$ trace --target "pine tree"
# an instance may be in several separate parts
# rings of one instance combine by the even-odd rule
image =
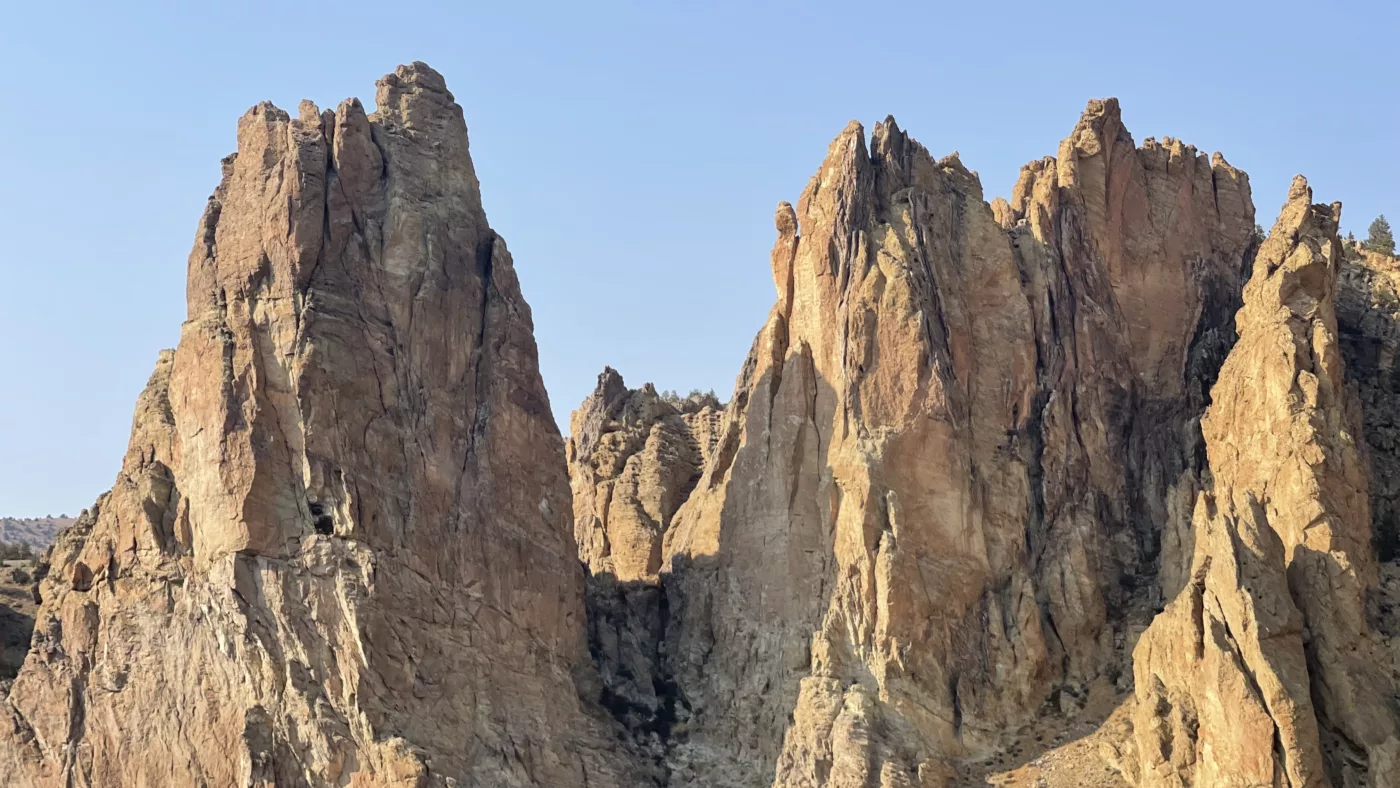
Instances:
[[[1383,215],[1379,215],[1370,225],[1368,229],[1368,239],[1361,245],[1367,250],[1393,256],[1395,252],[1395,241],[1391,227]]]

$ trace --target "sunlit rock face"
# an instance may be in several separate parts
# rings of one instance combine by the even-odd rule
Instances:
[[[571,503],[562,443],[539,375],[531,322],[505,242],[486,223],[462,114],[438,73],[417,62],[380,79],[373,115],[353,99],[325,112],[304,101],[297,117],[261,103],[239,120],[237,147],[198,227],[188,273],[188,315],[177,350],[163,355],[137,406],[130,447],[115,485],[54,545],[33,648],[9,696],[0,756],[10,785],[155,786],[505,786],[622,785],[637,779],[614,752],[586,646],[583,579],[571,533]]]
[[[1173,139],[1136,146],[1110,100],[1092,102],[1058,156],[1026,166],[1011,201],[985,202],[978,178],[954,155],[937,160],[888,119],[869,137],[854,123],[839,135],[796,206],[779,205],[772,267],[778,298],[746,361],[694,488],[661,528],[661,551],[639,575],[665,599],[635,613],[664,618],[641,626],[627,618],[604,629],[633,673],[643,665],[671,691],[675,719],[662,746],[672,785],[952,785],[965,762],[997,751],[1020,726],[1048,713],[1073,715],[1095,691],[1124,695],[1133,683],[1127,653],[1156,610],[1186,583],[1193,547],[1190,517],[1206,463],[1199,425],[1209,389],[1235,337],[1232,319],[1257,242],[1248,179],[1242,172]],[[589,479],[584,495],[628,476],[572,457],[578,518],[581,472]],[[599,400],[623,401],[601,378],[599,389],[575,416],[575,432]],[[581,543],[581,554],[597,574],[596,549]],[[596,621],[618,621],[616,604]]]
[[[1395,684],[1380,635],[1391,626],[1377,621],[1381,580],[1375,551],[1360,403],[1344,372],[1335,302],[1344,249],[1336,236],[1341,204],[1314,205],[1308,183],[1300,176],[1255,262],[1237,320],[1239,339],[1222,369],[1204,425],[1213,489],[1196,504],[1196,551],[1189,586],[1150,627],[1135,653],[1138,741],[1144,786],[1222,785],[1345,786],[1393,785],[1400,781],[1400,747],[1394,702]]]

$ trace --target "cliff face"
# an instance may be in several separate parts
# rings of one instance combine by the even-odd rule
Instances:
[[[1153,624],[1136,651],[1137,735],[1145,786],[1223,785],[1350,786],[1395,784],[1400,778],[1393,676],[1383,661],[1383,644],[1372,628],[1380,584],[1368,500],[1369,480],[1356,391],[1346,385],[1334,302],[1343,249],[1336,235],[1341,205],[1312,205],[1308,184],[1300,177],[1257,259],[1237,320],[1240,338],[1221,372],[1204,427],[1214,488],[1196,506],[1197,545],[1191,584]]]
[[[1336,291],[1336,312],[1341,352],[1347,379],[1355,384],[1363,414],[1363,429],[1370,462],[1370,504],[1377,549],[1382,562],[1400,558],[1400,370],[1395,366],[1400,347],[1400,259],[1354,247],[1344,249]]]
[[[1317,205],[1300,178],[1267,241],[1256,234],[1248,177],[1176,140],[1133,142],[1113,100],[1092,102],[1056,156],[1026,165],[1010,199],[985,202],[978,177],[953,156],[937,159],[888,119],[869,136],[854,122],[837,137],[796,205],[779,204],[771,265],[778,298],[741,368],[731,402],[661,395],[606,368],[561,441],[538,372],[531,322],[508,252],[483,215],[462,114],[437,73],[417,62],[381,79],[373,115],[351,99],[332,113],[304,102],[296,119],[265,103],[247,113],[189,260],[188,320],[138,400],[129,449],[114,487],[57,539],[41,568],[33,647],[0,708],[0,769],[14,786],[719,786],[941,788],[989,783],[1011,786],[1356,788],[1400,784],[1400,535],[1400,456],[1395,449],[1400,262],[1346,252],[1336,236],[1340,205]]]
[[[714,451],[724,407],[709,395],[694,395],[685,399],[663,397],[649,384],[638,390],[628,390],[620,374],[608,367],[600,374],[595,391],[572,416],[566,454],[571,471],[575,535],[580,557],[593,576],[607,574],[620,581],[655,581],[662,566],[663,543],[676,512],[696,484],[700,473]]]
[[[580,696],[596,696],[586,646],[583,581],[570,535],[570,498],[562,445],[537,368],[531,321],[506,246],[485,221],[461,111],[435,71],[415,63],[381,79],[372,116],[354,99],[325,112],[304,101],[296,118],[264,103],[239,121],[238,146],[201,220],[189,263],[188,314],[177,350],[163,355],[137,407],[130,447],[117,482],[52,548],[32,651],[8,698],[0,760],[14,785],[549,785],[622,784],[630,779]]]
[[[679,721],[683,726],[688,713],[674,683],[671,660],[664,650],[671,618],[667,596],[660,584],[663,548],[676,513],[713,455],[724,408],[710,395],[693,395],[685,399],[664,397],[650,385],[630,391],[619,373],[607,367],[599,377],[595,391],[572,415],[570,437],[566,443],[573,493],[575,531],[580,557],[588,569],[587,592],[589,647],[602,682],[602,703],[635,735],[650,761],[665,756],[665,740]]]
[[[666,621],[649,627],[648,658],[673,687],[685,726],[665,743],[672,784],[773,785],[945,785],[971,760],[997,755],[1020,726],[1046,713],[1075,715],[1094,697],[1121,692],[1132,684],[1126,653],[1159,604],[1182,587],[1192,552],[1190,517],[1204,465],[1199,423],[1209,388],[1231,344],[1242,279],[1256,244],[1247,176],[1172,139],[1135,146],[1112,100],[1092,103],[1057,157],[1026,166],[1011,201],[984,202],[979,180],[953,156],[937,160],[887,119],[870,138],[854,123],[838,137],[796,207],[779,205],[772,267],[779,298],[743,367],[714,452],[665,533],[660,559]]]

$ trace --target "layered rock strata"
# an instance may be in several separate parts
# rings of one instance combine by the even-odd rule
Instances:
[[[222,181],[207,205],[188,264],[188,315],[177,350],[164,354],[138,403],[128,452],[114,484],[50,552],[33,648],[4,705],[0,759],[8,784],[20,786],[507,786],[624,785],[635,780],[588,708],[597,691],[586,647],[583,580],[571,534],[569,490],[561,440],[539,375],[531,322],[505,242],[486,223],[461,111],[436,72],[417,62],[379,80],[374,115],[353,99],[325,112],[304,101],[297,117],[261,103],[238,121],[238,152],[224,160]]]

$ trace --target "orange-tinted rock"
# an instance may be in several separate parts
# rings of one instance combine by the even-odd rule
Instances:
[[[9,785],[219,785],[488,786],[626,784],[633,778],[589,699],[597,693],[585,641],[583,576],[576,559],[563,448],[538,371],[531,322],[506,246],[485,220],[461,111],[436,71],[413,63],[381,79],[372,116],[354,99],[322,114],[305,101],[298,119],[264,103],[239,122],[238,147],[201,221],[189,264],[188,315],[177,350],[163,356],[137,408],[129,451],[115,486],[53,547],[34,646],[8,698],[0,755]]]

